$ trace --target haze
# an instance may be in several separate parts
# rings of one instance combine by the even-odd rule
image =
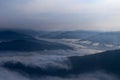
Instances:
[[[118,0],[0,0],[0,28],[25,28],[29,29],[46,30],[91,30],[110,31],[119,31],[120,29],[120,4],[119,6],[120,1]]]

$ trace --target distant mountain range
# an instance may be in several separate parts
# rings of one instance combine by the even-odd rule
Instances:
[[[120,32],[104,32],[90,31],[57,31],[53,32],[40,32],[38,33],[39,37],[44,38],[59,39],[80,39],[82,41],[90,41],[95,43],[108,44],[118,45],[116,46],[120,45]]]
[[[107,44],[119,46],[120,44],[120,32],[102,32],[88,31],[65,31],[61,32],[52,32],[38,36],[44,38],[60,39],[80,39],[80,41],[89,41],[95,43]]]
[[[112,47],[110,48],[115,47],[113,48],[117,47],[115,46],[120,47],[120,32],[102,32],[88,31],[66,31],[62,32],[52,32],[45,34],[44,34],[38,37],[42,38],[57,39],[80,39],[78,44],[88,46],[95,47],[93,46],[98,47],[96,46],[105,47],[110,47],[108,48]],[[90,44],[81,44],[84,43],[87,42]]]
[[[37,51],[50,50],[65,49],[72,49],[72,48],[66,45],[58,43],[54,43],[42,40],[38,40],[34,38],[34,36],[29,33],[34,33],[32,32],[19,31],[15,30],[17,31],[13,30],[1,30],[0,33],[0,51]]]
[[[72,41],[70,42],[69,42],[70,44],[81,45],[88,48],[93,49],[103,49],[107,50],[116,49],[120,48],[120,32],[103,32],[87,31],[42,31],[26,30],[17,30],[13,29],[15,30],[0,30],[0,50],[6,51],[5,50],[5,49],[8,50],[16,50],[14,49],[18,50],[18,51],[21,49],[17,49],[15,48],[19,48],[23,47],[24,49],[28,49],[30,52],[30,49],[35,51],[35,50],[51,50],[51,48],[56,50],[58,47],[58,49],[62,49],[64,48],[69,49],[67,48],[71,49],[70,46],[60,43],[59,42],[58,44],[55,40],[57,39],[79,39],[73,43]],[[56,39],[54,40],[55,42],[50,42],[49,40],[45,42],[44,40],[39,41],[41,40],[36,39],[36,37],[40,38],[49,39]],[[51,45],[49,45],[45,43],[49,43]],[[42,44],[44,41],[44,45]],[[45,47],[42,46],[47,46]],[[66,43],[68,44],[68,42]],[[32,47],[33,46],[35,47]],[[39,49],[38,48],[39,46]]]
[[[57,31],[59,32],[55,31],[57,32],[51,32],[38,36],[41,37],[48,38],[61,39],[63,38],[68,39],[82,39],[90,37],[100,33],[100,32],[84,31]]]

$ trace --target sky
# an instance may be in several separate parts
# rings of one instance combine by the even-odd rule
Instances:
[[[0,0],[0,28],[24,28],[28,29],[45,30],[84,30],[111,31],[120,31],[120,0]]]

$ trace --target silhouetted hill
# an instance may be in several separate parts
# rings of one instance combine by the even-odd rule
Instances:
[[[72,49],[72,48],[66,45],[62,44],[49,42],[41,40],[29,39],[31,40],[16,40],[5,42],[1,42],[0,45],[0,51],[34,51],[49,50],[64,49]]]
[[[99,32],[85,31],[57,31],[59,32],[55,31],[57,32],[50,32],[47,34],[45,34],[39,37],[50,38],[54,38],[59,39],[63,38],[68,39],[81,39],[85,38],[96,35],[97,34],[101,32]]]
[[[20,32],[20,33],[32,36],[42,36],[46,34],[49,34],[51,32],[47,31],[43,31],[37,30],[25,29],[14,29],[14,31]]]
[[[1,30],[0,33],[0,40],[2,41],[7,40],[11,40],[22,39],[33,38],[30,36],[26,35],[22,33],[11,30]]]
[[[120,45],[120,32],[105,32],[103,33],[97,34],[93,36],[83,39],[84,40],[88,40],[89,41],[103,43],[103,44],[106,43],[107,44]]]
[[[85,56],[79,57],[81,56],[74,56],[69,58],[72,64],[72,73],[77,74],[89,72],[98,70],[102,70],[108,73],[114,74],[120,77],[120,50],[114,50],[112,51],[107,51],[102,53],[91,55]]]

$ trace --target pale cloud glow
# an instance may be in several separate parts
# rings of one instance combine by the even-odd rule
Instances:
[[[120,0],[17,0],[19,1],[14,0],[8,1],[10,0],[1,0],[0,3],[2,4],[0,7],[0,11],[1,11],[0,15],[1,19],[0,20],[0,27],[22,27],[31,28],[43,30],[82,30],[91,30],[118,31],[120,30],[120,4],[119,6]]]
[[[120,10],[119,5],[120,1],[118,0],[99,0],[101,1],[95,0],[89,0],[91,1],[87,0],[32,0],[27,4],[22,5],[22,7],[23,5],[22,10],[29,13],[59,13],[57,14],[64,13],[99,13],[97,14],[102,13],[112,13],[110,12],[114,13],[111,11]]]

